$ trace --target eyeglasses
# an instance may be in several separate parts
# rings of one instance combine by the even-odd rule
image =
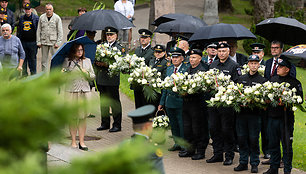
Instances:
[[[75,51],[77,52],[83,52],[83,49],[79,49],[77,50]]]

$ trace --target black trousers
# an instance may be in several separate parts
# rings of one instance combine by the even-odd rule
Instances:
[[[234,112],[232,108],[222,107],[217,108],[215,107],[210,107],[208,108],[209,116],[209,128],[211,137],[213,141],[212,146],[213,144],[213,154],[217,156],[223,156],[223,151],[225,151],[225,158],[228,159],[233,159],[234,157],[234,150],[235,142],[234,133],[235,125]]]
[[[148,104],[148,102],[146,100],[141,86],[133,86],[134,94],[135,103],[135,107],[136,109],[143,106]]]
[[[110,127],[110,107],[111,107],[113,119],[114,119],[113,126],[114,127],[121,128],[122,116],[122,108],[119,95],[119,86],[103,86],[99,85],[97,86],[100,94],[100,100],[101,120],[101,125],[108,127]]]
[[[268,132],[267,134],[268,126],[268,116],[266,111],[264,111],[263,115],[262,113],[261,122],[261,136],[262,150],[264,154],[269,154],[268,143]]]
[[[199,98],[184,98],[183,111],[183,121],[184,137],[186,140],[190,145],[190,147],[186,149],[191,152],[196,151],[196,153],[205,153],[206,148],[209,142],[209,138],[208,121],[207,116],[208,118],[207,108],[205,104],[203,99]]]

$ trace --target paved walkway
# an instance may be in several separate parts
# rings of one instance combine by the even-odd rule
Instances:
[[[70,161],[75,157],[78,157],[88,153],[94,153],[98,151],[102,151],[118,143],[132,135],[132,125],[131,120],[127,117],[127,113],[132,110],[134,110],[134,102],[128,99],[124,94],[120,94],[123,111],[122,131],[117,133],[110,133],[107,131],[96,131],[96,128],[100,125],[99,108],[99,101],[98,94],[94,92],[92,97],[96,106],[92,113],[98,117],[87,119],[87,131],[86,135],[89,136],[101,138],[100,140],[90,141],[85,141],[90,150],[89,152],[84,152],[69,146],[70,142],[69,139],[64,140],[61,144],[52,144],[51,149],[48,153],[48,165],[50,166],[69,165]],[[233,166],[224,166],[220,163],[212,164],[208,164],[204,161],[212,156],[212,148],[210,145],[206,152],[206,159],[202,160],[194,161],[189,158],[180,158],[177,156],[177,152],[164,152],[164,165],[167,174],[186,174],[184,173],[193,174],[223,174],[236,173],[232,170],[238,163],[239,155],[236,153]],[[200,17],[202,12],[203,1],[193,0],[176,0],[176,13],[184,13]],[[138,34],[137,32],[139,28],[148,28],[149,8],[135,10],[135,19],[134,23],[137,27],[133,29],[133,39],[138,38]],[[64,36],[65,38],[68,32],[67,27],[70,21],[66,20],[63,20]],[[259,174],[267,170],[268,166],[259,165]],[[295,169],[292,173],[297,174],[305,174],[306,172],[299,171]],[[238,172],[242,174],[251,172],[249,170],[244,172]],[[170,139],[168,142],[169,148],[172,143]],[[100,35],[98,32],[96,39],[96,41]],[[68,129],[66,129],[67,135],[68,137]],[[37,56],[40,57],[40,52]]]

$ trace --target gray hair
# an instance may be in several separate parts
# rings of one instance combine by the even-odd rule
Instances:
[[[7,28],[7,26],[10,30],[11,32],[12,30],[12,28],[10,24],[6,23],[1,26],[1,31],[3,28]]]
[[[46,6],[51,6],[52,8],[53,9],[54,9],[52,4],[51,3],[47,3]]]

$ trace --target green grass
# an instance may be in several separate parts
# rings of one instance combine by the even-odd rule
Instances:
[[[41,5],[44,5],[49,2],[53,4],[55,13],[62,17],[67,16],[76,16],[77,14],[77,9],[81,7],[83,7],[87,8],[88,11],[91,11],[93,8],[95,3],[98,2],[103,2],[105,5],[105,9],[113,9],[114,7],[114,1],[112,0],[105,0],[101,1],[97,0],[73,0],[75,1],[67,0],[53,0],[47,1],[43,0],[45,1],[41,1]],[[151,0],[137,0],[136,5],[147,3],[151,2],[149,1]]]

